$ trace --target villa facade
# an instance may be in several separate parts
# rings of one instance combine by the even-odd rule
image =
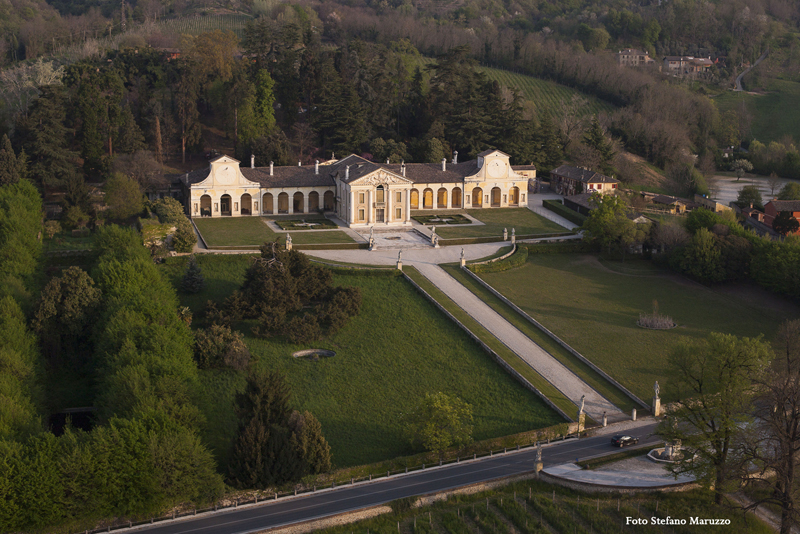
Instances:
[[[372,162],[353,154],[340,160],[307,166],[255,167],[252,157],[250,167],[242,167],[236,159],[223,155],[211,161],[208,168],[190,172],[181,177],[185,190],[186,207],[191,217],[231,217],[332,212],[349,226],[410,226],[412,210],[438,210],[472,208],[504,208],[526,206],[528,180],[535,179],[536,172],[533,166],[511,166],[509,155],[497,150],[490,150],[479,154],[477,159],[460,163],[454,158],[449,164],[444,158],[440,164],[385,164]]]

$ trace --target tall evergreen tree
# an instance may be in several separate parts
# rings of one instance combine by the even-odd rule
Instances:
[[[599,123],[597,115],[595,115],[589,129],[584,136],[584,140],[587,145],[597,150],[600,156],[600,164],[601,170],[605,173],[610,174],[613,170],[610,163],[615,154],[611,142],[606,138],[602,128]]]
[[[200,267],[198,264],[194,255],[192,255],[189,260],[181,285],[181,290],[187,293],[197,293],[203,289],[204,285],[204,278]]]
[[[3,135],[2,141],[0,143],[0,186],[16,183],[25,177],[27,173],[26,157],[23,151],[19,156],[15,153],[10,140],[7,135]]]
[[[28,170],[33,181],[43,190],[60,185],[76,172],[75,161],[78,155],[69,148],[69,140],[72,136],[70,129],[65,126],[66,106],[63,86],[47,86],[40,88],[41,94],[33,103],[27,116],[21,116],[17,123],[17,141],[29,158]]]

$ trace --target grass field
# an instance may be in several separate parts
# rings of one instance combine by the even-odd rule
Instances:
[[[536,343],[547,351],[616,406],[625,412],[630,412],[632,408],[641,408],[618,388],[604,378],[557,343],[497,297],[466,273],[457,265],[442,266],[447,272],[483,301]]]
[[[601,260],[592,255],[564,254],[531,254],[525,266],[506,272],[481,274],[483,279],[641,398],[648,399],[652,396],[652,384],[658,379],[662,385],[662,395],[666,403],[675,400],[669,387],[667,357],[682,337],[699,339],[714,331],[751,337],[763,334],[770,341],[782,320],[800,318],[800,308],[788,301],[752,286],[729,286],[725,289],[711,289],[658,269],[649,262],[629,260],[624,263]],[[668,331],[645,330],[635,326],[640,312],[651,312],[653,299],[658,301],[661,312],[672,317],[680,326]]]
[[[507,70],[485,67],[478,67],[477,70],[493,81],[497,81],[500,85],[519,91],[522,96],[534,105],[538,113],[545,114],[555,117],[558,112],[558,107],[561,101],[569,102],[576,95],[586,99],[589,104],[581,110],[587,115],[593,115],[599,113],[612,111],[615,107],[607,102],[555,82],[512,72]],[[436,61],[432,58],[420,56],[414,57],[408,56],[411,61],[412,68],[420,67],[424,68]]]
[[[512,232],[512,228],[516,229],[516,235],[564,233],[566,229],[550,221],[526,208],[505,208],[503,209],[446,210],[433,212],[416,210],[412,213],[412,217],[426,215],[468,214],[485,224],[483,225],[437,225],[436,230],[438,235],[443,239],[494,236],[502,236],[505,227],[508,231],[509,240]]]
[[[394,512],[371,519],[317,531],[326,534],[417,534],[470,534],[475,533],[518,534],[591,534],[648,533],[679,534],[711,530],[727,534],[749,533],[764,534],[772,532],[768,526],[750,514],[745,515],[730,507],[714,505],[711,493],[703,490],[632,495],[579,493],[537,481],[521,481],[492,490],[475,494],[454,496],[430,506],[409,509],[402,501],[393,503]],[[668,518],[686,520],[686,525],[626,525],[627,517],[634,519]],[[689,524],[692,517],[730,519],[730,525],[709,527]]]
[[[479,440],[548,426],[562,422],[553,411],[498,366],[480,347],[414,290],[404,278],[392,276],[336,275],[334,283],[360,287],[363,297],[362,312],[333,337],[312,345],[336,351],[336,356],[315,362],[293,359],[291,353],[310,346],[293,345],[282,340],[264,340],[251,337],[247,323],[239,326],[259,366],[283,370],[292,386],[294,407],[312,411],[319,419],[331,445],[335,467],[341,467],[375,462],[413,452],[403,434],[400,418],[415,406],[426,392],[441,391],[457,395],[473,406],[475,417],[473,437]],[[229,371],[203,371],[198,402],[209,422],[205,438],[223,464],[228,453],[236,424],[232,404],[235,393],[244,385],[241,376]],[[203,256],[198,257],[208,287],[198,295],[182,295],[182,303],[197,313],[206,300],[220,300],[238,287],[250,260],[246,256]],[[177,282],[184,269],[185,258],[171,258],[163,267],[173,281]]]
[[[265,224],[261,217],[230,217],[228,218],[197,218],[193,219],[204,239],[209,247],[224,246],[258,246],[268,241],[272,242],[278,239],[281,244],[285,242],[285,233],[277,233],[273,231]],[[354,242],[352,238],[343,231],[333,230],[322,232],[314,232],[304,231],[292,232],[292,239],[295,244],[346,243]]]
[[[728,91],[716,97],[714,101],[722,113],[729,110],[740,110],[743,103],[753,118],[751,126],[752,136],[766,145],[771,141],[778,141],[787,134],[797,138],[798,134],[797,126],[800,121],[800,83],[782,80],[772,79],[767,82],[766,86],[768,93],[761,95],[755,95],[744,92],[738,92]]]

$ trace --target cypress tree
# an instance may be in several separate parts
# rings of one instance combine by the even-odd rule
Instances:
[[[4,135],[0,146],[0,186],[17,183],[20,179],[24,178],[26,171],[26,162],[24,152],[17,156],[14,151],[10,140],[7,135]]]
[[[198,293],[204,288],[204,278],[200,267],[197,263],[195,256],[193,254],[189,260],[181,285],[181,290],[187,293]]]

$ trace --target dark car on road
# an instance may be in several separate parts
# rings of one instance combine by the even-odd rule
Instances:
[[[639,440],[637,437],[635,437],[624,435],[616,435],[611,440],[611,445],[619,447],[623,447],[627,445],[631,445],[638,444]]]

